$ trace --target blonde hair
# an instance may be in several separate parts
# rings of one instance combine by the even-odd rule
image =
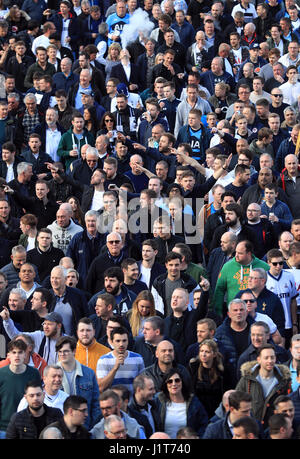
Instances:
[[[148,317],[147,315],[147,318],[156,315],[154,298],[151,292],[147,290],[142,290],[138,295],[134,301],[132,306],[131,313],[129,320],[133,336],[138,336],[139,331],[141,326],[141,317],[138,309],[138,305],[141,300],[149,301],[150,305],[150,312]]]
[[[209,375],[210,383],[213,384],[218,379],[219,373],[224,371],[223,361],[223,357],[219,351],[217,343],[214,340],[210,339],[205,339],[199,346],[199,353],[198,358],[197,358],[199,362],[198,375],[198,380],[203,381],[203,375],[202,377],[203,370],[203,366],[200,360],[200,352],[201,348],[203,345],[207,345],[215,354],[212,367],[209,370]]]

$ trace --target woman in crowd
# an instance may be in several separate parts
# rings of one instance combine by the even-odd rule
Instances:
[[[191,392],[190,388],[185,383],[180,370],[178,368],[174,368],[165,376],[160,392],[157,397],[163,430],[166,433],[172,438],[176,438],[177,433],[180,428],[188,426],[195,430],[199,436],[201,438],[208,423],[208,417],[205,409],[197,397]]]
[[[114,43],[112,44],[111,44],[108,50],[108,54],[106,60],[105,70],[106,78],[106,83],[110,77],[110,72],[111,74],[112,67],[120,63],[120,57],[121,47],[118,43]]]
[[[74,196],[70,196],[67,200],[68,203],[71,204],[73,212],[73,219],[75,223],[81,225],[79,226],[85,227],[85,223],[84,216],[83,212],[80,206],[80,203],[78,198]]]
[[[145,290],[140,292],[136,298],[133,304],[132,309],[128,311],[127,315],[132,331],[133,336],[135,337],[139,336],[143,336],[143,327],[145,320],[152,316],[156,315],[154,299],[152,294],[149,290]]]
[[[192,379],[192,386],[195,394],[203,404],[207,412],[209,418],[213,416],[215,411],[222,399],[223,391],[223,377],[224,369],[221,355],[218,349],[217,343],[211,339],[206,339],[200,344],[198,356],[190,360],[189,369]]]

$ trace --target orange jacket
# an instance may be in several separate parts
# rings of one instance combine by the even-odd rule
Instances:
[[[96,368],[98,360],[101,356],[111,352],[111,349],[99,343],[94,339],[93,343],[90,346],[86,347],[80,343],[78,339],[76,348],[75,359],[78,360],[82,364],[92,369],[96,373]]]

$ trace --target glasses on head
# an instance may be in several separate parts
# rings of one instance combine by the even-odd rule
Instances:
[[[181,382],[181,379],[179,378],[175,378],[173,379],[169,379],[167,382],[168,385],[170,385],[174,383],[177,384]]]
[[[112,240],[114,241],[107,241],[107,243],[112,244],[120,244],[121,241],[117,240]]]
[[[279,261],[281,262],[272,262],[270,263],[274,266],[280,265],[278,266],[283,266],[283,261]]]
[[[281,94],[271,94],[272,96],[281,98],[282,97],[284,96]]]

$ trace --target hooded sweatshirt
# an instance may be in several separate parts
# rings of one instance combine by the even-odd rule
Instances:
[[[57,223],[57,221],[55,221],[50,225],[48,225],[48,227],[52,232],[53,242],[53,246],[62,250],[66,256],[67,249],[70,242],[73,236],[79,232],[83,231],[82,227],[76,224],[71,220],[70,221],[70,225],[65,228],[60,227]]]
[[[234,258],[225,264],[220,272],[216,286],[213,301],[216,313],[222,316],[223,303],[225,294],[227,294],[227,305],[231,301],[240,290],[244,290],[248,288],[248,279],[251,271],[255,268],[262,268],[269,271],[269,265],[263,261],[253,256],[251,263],[247,265],[242,265]]]

